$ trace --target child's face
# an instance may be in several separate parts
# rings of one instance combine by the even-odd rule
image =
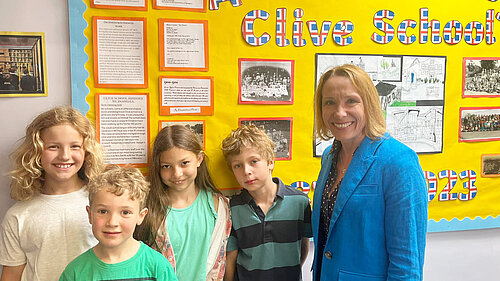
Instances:
[[[198,155],[190,151],[189,151],[175,147],[161,153],[160,158],[160,176],[164,184],[168,186],[170,191],[178,192],[190,190],[196,189],[194,181],[197,175],[197,169],[203,161],[204,154],[202,152]]]
[[[85,151],[83,147],[83,138],[77,130],[70,125],[65,124],[63,125],[56,125],[43,130],[41,133],[41,138],[43,142],[43,150],[41,156],[41,163],[42,167],[45,172],[45,186],[55,187],[55,186],[63,184],[72,185],[78,180],[78,172],[81,168],[84,162]]]
[[[268,184],[272,183],[272,179],[271,172],[274,166],[274,161],[268,161],[262,157],[260,153],[255,148],[243,148],[238,155],[229,156],[229,160],[230,166],[240,186],[249,191],[250,192],[261,189]]]
[[[108,187],[103,187],[94,195],[91,207],[87,206],[89,221],[92,225],[92,232],[99,242],[99,245],[107,249],[115,249],[119,247],[127,247],[129,242],[134,240],[132,236],[136,226],[141,224],[147,212],[147,207],[141,210],[139,201],[130,199],[128,191],[125,191],[120,197],[108,191]]]

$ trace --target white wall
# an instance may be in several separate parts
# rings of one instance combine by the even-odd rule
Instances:
[[[424,281],[495,281],[500,280],[500,228],[492,229],[463,231],[432,233],[427,234],[427,243],[424,270]],[[303,267],[303,281],[312,281],[312,274],[310,271],[314,245],[311,244],[309,256]]]
[[[48,97],[26,98],[0,98],[0,137],[1,141],[0,150],[0,218],[2,218],[7,210],[13,203],[9,196],[9,180],[6,175],[10,168],[9,154],[15,146],[17,140],[23,136],[26,125],[39,113],[59,104],[70,104],[70,96],[69,40],[67,2],[63,0],[0,0],[0,31],[45,32],[46,38],[47,69],[48,75]],[[474,280],[491,281],[500,279],[500,229],[483,230],[437,233],[428,234],[424,275],[425,281],[467,281]]]
[[[10,181],[7,174],[11,167],[9,155],[16,146],[16,141],[23,136],[27,125],[36,115],[56,105],[63,104],[70,104],[71,99],[70,90],[69,39],[68,22],[68,8],[66,0],[0,0],[0,31],[29,32],[45,32],[48,80],[48,97],[0,98],[0,218],[3,218],[6,211],[14,202],[9,197],[9,185]]]
[[[434,233],[429,233],[427,237],[426,258],[424,268],[424,281],[473,281],[477,280],[486,281],[500,280],[500,228],[492,229],[463,231]]]

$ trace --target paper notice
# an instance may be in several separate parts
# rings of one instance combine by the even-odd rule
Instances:
[[[112,20],[108,19],[99,19],[97,22],[97,61],[98,67],[97,71],[98,75],[97,80],[98,84],[126,84],[137,85],[145,84],[145,67],[144,46],[143,21]]]
[[[159,7],[184,8],[189,9],[203,9],[204,7],[204,1],[202,0],[156,0],[156,5]]]
[[[105,159],[107,163],[120,164],[146,164],[148,161],[148,128],[147,95],[99,95],[99,122],[100,142],[105,150]]]
[[[145,5],[145,0],[93,0],[94,4],[97,5],[105,5],[114,6],[133,7],[144,7]]]
[[[200,79],[168,78],[162,78],[162,85],[161,94],[162,106],[211,106],[211,79]]]
[[[164,32],[164,67],[185,68],[205,68],[206,66],[205,48],[206,44],[205,40],[206,36],[203,23],[171,22],[164,22],[163,28]]]

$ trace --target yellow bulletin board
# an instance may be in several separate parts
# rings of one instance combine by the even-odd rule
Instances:
[[[500,49],[500,3],[486,0],[468,1],[360,1],[319,1],[285,0],[265,1],[253,0],[201,1],[207,9],[171,8],[154,9],[157,0],[146,0],[146,10],[90,7],[90,0],[68,0],[70,20],[72,104],[95,121],[95,95],[103,93],[149,93],[149,136],[152,143],[162,121],[203,121],[206,154],[210,157],[209,168],[219,189],[230,191],[239,187],[220,152],[220,142],[230,131],[238,126],[240,119],[291,119],[289,155],[276,163],[274,173],[286,183],[301,187],[312,199],[314,183],[320,168],[320,159],[313,156],[314,130],[314,93],[317,76],[316,54],[382,55],[387,56],[437,56],[445,58],[444,93],[444,109],[442,113],[442,145],[441,152],[419,154],[422,167],[426,173],[433,197],[429,204],[429,231],[443,231],[498,227],[500,223],[500,178],[494,166],[499,164],[500,145],[496,137],[500,132],[492,129],[500,106],[500,86],[493,81],[492,94],[480,95],[466,94],[465,73],[467,69],[479,78],[485,75],[495,76],[500,63],[481,71],[481,58],[498,58]],[[147,47],[145,88],[99,88],[94,80],[93,17],[146,18]],[[208,32],[206,68],[171,70],[163,67],[159,23],[166,19],[181,22],[206,22]],[[263,102],[249,103],[241,102],[240,61],[288,62],[291,83],[293,98],[286,102]],[[213,111],[207,115],[193,114],[160,115],[160,77],[205,77],[213,80]],[[488,115],[488,129],[483,125],[465,127],[471,116],[481,119],[480,114]],[[480,134],[484,130],[490,130],[490,137],[476,139],[468,135]],[[452,188],[446,201],[438,199],[446,188]],[[332,23],[321,37],[321,28],[327,21]],[[294,27],[302,26],[303,32],[294,36]],[[423,38],[426,24],[430,25],[427,38]],[[308,22],[317,24],[319,30],[315,30]]]

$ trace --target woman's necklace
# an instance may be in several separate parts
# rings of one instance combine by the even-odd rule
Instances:
[[[333,200],[336,201],[336,195],[337,195],[340,184],[344,176],[347,169],[347,167],[344,163],[343,164],[344,160],[339,153],[337,161],[337,173],[335,181],[332,184],[327,193],[329,198],[332,198],[333,195]]]
[[[346,171],[346,168],[343,168],[341,171],[342,175],[344,175]]]
[[[354,154],[355,153],[350,154],[349,157],[344,157],[339,151],[339,168],[340,174],[339,181],[343,178],[350,163]]]

